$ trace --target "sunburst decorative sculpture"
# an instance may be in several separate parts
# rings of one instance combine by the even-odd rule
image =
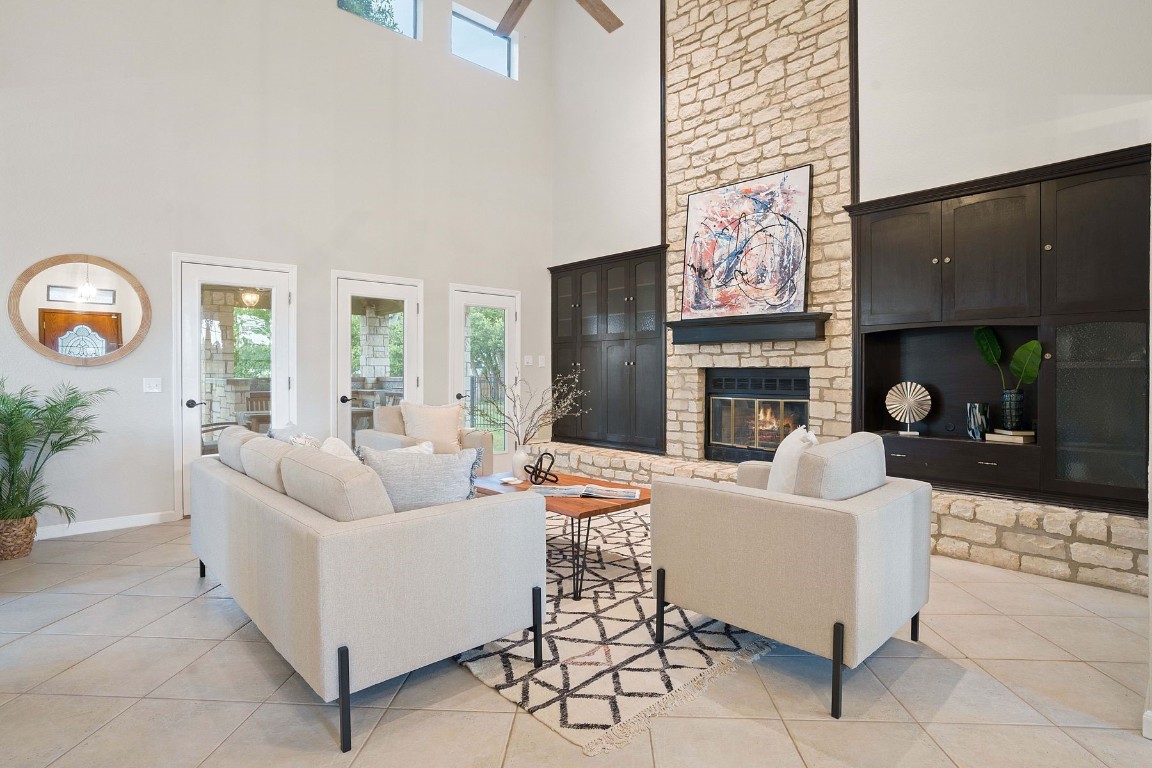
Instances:
[[[899,432],[900,436],[919,436],[920,433],[912,430],[912,423],[920,421],[930,412],[932,402],[930,394],[921,384],[914,382],[901,382],[890,389],[887,394],[885,402],[886,407],[891,416],[898,421],[905,423],[906,429]]]

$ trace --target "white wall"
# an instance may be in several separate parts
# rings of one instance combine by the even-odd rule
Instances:
[[[548,352],[548,263],[552,237],[552,3],[536,2],[520,24],[520,81],[510,81],[450,55],[449,0],[425,0],[423,41],[406,39],[336,8],[335,0],[215,0],[143,2],[128,0],[2,0],[0,11],[0,273],[5,294],[19,271],[40,258],[73,251],[103,256],[121,264],[142,282],[153,301],[154,323],[145,344],[123,360],[103,367],[73,368],[49,361],[24,347],[6,322],[0,324],[0,377],[46,387],[64,379],[85,387],[115,386],[119,393],[101,408],[102,443],[58,457],[50,475],[54,500],[75,506],[84,520],[173,510],[172,408],[181,397],[171,382],[171,255],[174,251],[299,264],[299,421],[308,432],[326,434],[329,415],[329,270],[340,269],[418,277],[426,281],[425,399],[447,403],[448,282],[459,282],[523,290],[523,354]],[[475,10],[498,19],[505,0],[474,0]],[[142,394],[141,377],[162,377],[164,394]]]
[[[1145,143],[1152,140],[1152,49],[1147,42],[1152,23],[1152,3],[1147,0],[1101,0],[1088,4],[1075,0],[924,0],[914,3],[897,0],[863,0],[859,3],[860,199],[867,200],[992,175]]]
[[[660,209],[661,182],[660,151],[660,38],[662,29],[659,0],[612,0],[611,7],[625,24],[609,36],[574,0],[556,0],[554,119],[555,209],[553,264],[568,263],[663,243],[663,215]]]

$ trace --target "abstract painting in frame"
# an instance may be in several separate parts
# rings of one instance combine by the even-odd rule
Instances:
[[[682,319],[802,312],[806,310],[806,291],[811,181],[812,166],[808,165],[689,195],[688,202]]]

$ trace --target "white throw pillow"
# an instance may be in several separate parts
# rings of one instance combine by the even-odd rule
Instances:
[[[818,444],[818,438],[803,425],[792,431],[780,444],[776,450],[767,485],[767,491],[791,494],[795,493],[797,472],[801,456],[810,448]]]
[[[329,437],[322,442],[319,446],[320,450],[325,453],[336,457],[354,462],[359,463],[359,458],[356,454],[344,441],[337,437]]]
[[[392,449],[391,450],[399,452],[417,453],[431,455],[435,453],[435,449],[433,443],[429,441],[425,441],[414,445],[402,448]]]
[[[453,455],[412,453],[399,450],[381,451],[362,446],[361,451],[365,464],[378,474],[396,511],[400,512],[466,500],[472,495],[472,475],[477,456],[476,449],[468,449]]]
[[[267,430],[266,436],[272,439],[278,440],[283,442],[290,443],[293,437],[304,435],[304,432],[294,422],[289,422],[283,426],[271,427]]]
[[[304,433],[300,433],[291,437],[288,442],[295,447],[306,447],[320,449],[322,445],[322,441],[318,438]]]
[[[432,442],[436,454],[455,454],[461,451],[459,435],[463,422],[463,408],[458,404],[442,406],[428,406],[404,401],[400,405],[404,421],[406,435],[419,440]]]

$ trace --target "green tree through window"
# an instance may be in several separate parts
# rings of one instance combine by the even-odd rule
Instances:
[[[337,0],[338,8],[355,14],[365,19],[395,31],[402,32],[396,20],[394,11],[393,0]]]
[[[238,307],[233,309],[234,319],[234,369],[233,376],[237,378],[269,378],[271,374],[271,309],[249,308]]]

